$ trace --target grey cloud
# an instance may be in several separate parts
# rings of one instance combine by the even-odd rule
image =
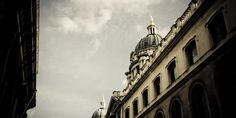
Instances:
[[[113,90],[122,90],[126,84],[124,72],[128,70],[129,62],[129,55],[139,40],[146,35],[146,27],[150,19],[149,14],[153,15],[155,21],[157,21],[158,33],[165,35],[169,28],[185,9],[188,3],[188,0],[179,0],[172,4],[170,0],[114,0],[40,0],[40,22],[39,73],[37,79],[37,103],[36,107],[28,113],[31,118],[86,118],[91,117],[92,113],[99,107],[99,103],[103,94],[107,103],[107,105]]]
[[[59,31],[67,33],[70,32],[74,32],[95,33],[99,33],[102,29],[105,24],[112,18],[112,13],[114,12],[123,10],[124,12],[139,15],[148,14],[149,8],[150,5],[157,4],[161,2],[163,0],[138,0],[140,1],[132,0],[109,0],[111,1],[103,0],[87,0],[83,1],[77,0],[69,0],[71,1],[63,2],[58,2],[52,6],[54,13],[53,15],[48,17],[50,18],[52,25],[48,25],[48,31]]]

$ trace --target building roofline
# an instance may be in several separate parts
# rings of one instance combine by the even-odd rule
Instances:
[[[163,50],[161,53],[154,61],[143,75],[133,86],[130,91],[126,94],[122,100],[122,102],[126,102],[134,93],[138,88],[146,79],[148,77],[158,64],[162,62],[162,61],[166,56],[174,47],[181,39],[188,30],[189,29],[194,25],[196,20],[197,20],[208,10],[210,5],[215,1],[213,0],[204,0],[199,7],[186,22],[175,36],[170,40],[168,44]],[[188,8],[187,9],[184,13],[181,17],[186,14],[185,13],[185,12],[189,10],[190,8],[190,4],[194,2],[191,1]],[[168,35],[171,31],[170,31],[165,38],[166,39]],[[175,23],[172,27],[176,25]]]

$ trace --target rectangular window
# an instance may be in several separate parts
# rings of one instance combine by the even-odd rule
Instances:
[[[140,74],[140,68],[138,64],[137,69],[137,74]]]
[[[157,97],[160,93],[160,76],[158,76],[154,81],[154,87],[156,95]]]
[[[134,117],[137,116],[138,112],[138,100],[136,99],[133,103],[133,113]]]
[[[214,15],[212,15],[214,16],[210,19],[208,28],[209,28],[210,33],[212,37],[212,39],[214,43],[215,44],[216,44],[223,39],[224,39],[227,33],[226,27],[225,24],[224,17],[222,12],[218,12]]]
[[[142,94],[143,100],[143,105],[145,108],[148,104],[148,89],[145,89]]]
[[[195,60],[197,56],[197,53],[196,44],[195,40],[194,40],[190,42],[185,49],[186,56],[187,58],[188,64],[190,67],[193,63],[194,65]]]
[[[126,108],[125,113],[125,118],[129,118],[129,108]]]
[[[171,62],[167,69],[168,69],[168,73],[170,82],[173,83],[175,80],[176,76],[175,72],[176,74],[175,70],[176,72],[176,64],[174,60],[173,62]]]

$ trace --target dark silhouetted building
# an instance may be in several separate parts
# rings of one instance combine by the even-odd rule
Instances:
[[[0,118],[26,118],[27,116],[26,112],[27,110],[36,106],[36,78],[38,63],[38,56],[39,24],[39,0],[1,0],[0,3]]]

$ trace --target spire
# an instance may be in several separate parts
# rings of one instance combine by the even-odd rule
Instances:
[[[152,16],[150,14],[150,18],[151,20],[150,25],[155,25],[154,21]]]
[[[105,100],[103,95],[103,98],[101,102],[100,103],[101,106],[99,107],[102,108],[104,109],[106,105],[105,104]]]
[[[156,34],[156,28],[153,17],[150,15],[151,22],[150,23],[147,28],[148,32],[148,34]]]

